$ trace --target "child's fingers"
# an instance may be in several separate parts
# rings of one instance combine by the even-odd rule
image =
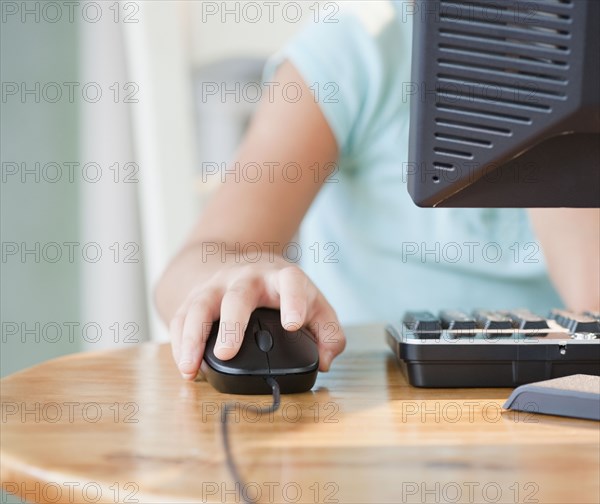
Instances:
[[[169,335],[171,343],[171,347],[173,356],[175,362],[178,363],[180,359],[180,355],[181,341],[187,306],[185,305],[180,307],[172,319],[169,325]]]
[[[188,305],[181,335],[181,341],[177,364],[183,377],[187,379],[193,379],[197,374],[212,325],[218,311],[220,297],[216,292],[206,291],[206,292],[196,296]]]
[[[279,293],[280,299],[281,322],[284,328],[289,331],[294,331],[300,329],[305,322],[307,309],[308,300],[309,280],[305,273],[295,266],[286,267],[279,271],[277,281],[276,289]]]
[[[319,352],[319,367],[320,371],[328,371],[330,367],[332,360],[343,351],[346,345],[346,339],[336,314],[332,307],[325,299],[323,295],[319,292],[315,301],[311,306],[309,313],[308,328],[316,335]]]
[[[320,365],[320,371],[328,371],[334,357],[343,351],[346,340],[334,310],[319,291],[302,270],[294,266],[290,266],[279,271],[274,280],[274,288],[279,295],[280,299],[281,321],[283,326],[288,330],[296,330],[303,326],[307,326],[316,337],[319,349]]]
[[[250,315],[257,306],[263,287],[263,282],[260,278],[251,278],[243,278],[236,280],[224,294],[221,304],[220,322],[218,335],[214,350],[215,356],[222,360],[232,359],[238,352],[241,346]]]
[[[190,296],[177,312],[170,324],[170,333],[173,355],[183,377],[191,380],[197,374],[214,320],[221,318],[214,350],[215,356],[222,360],[229,360],[239,352],[251,313],[263,302],[275,308],[279,303],[282,325],[288,330],[297,330],[306,325],[316,337],[318,345],[321,371],[328,371],[332,361],[345,348],[345,338],[334,310],[302,270],[295,266],[288,266],[268,274],[248,274],[247,268],[223,291],[223,287],[204,288]]]

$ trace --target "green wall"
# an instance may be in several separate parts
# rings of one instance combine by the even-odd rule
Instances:
[[[40,102],[36,104],[36,96],[7,95],[12,82],[17,83],[18,89],[33,88],[39,81],[41,89],[49,83],[56,83],[66,91],[63,83],[78,81],[78,25],[64,16],[59,22],[49,23],[40,16],[39,23],[31,14],[23,22],[20,16],[7,16],[1,20],[0,44],[3,93],[1,104],[0,156],[2,161],[1,210],[1,239],[4,253],[14,245],[21,251],[24,243],[32,249],[39,241],[40,249],[49,242],[76,242],[78,238],[78,190],[76,181],[70,182],[64,173],[61,181],[50,183],[43,179],[55,177],[54,172],[38,170],[40,182],[32,172],[22,181],[20,174],[10,175],[11,163],[25,163],[28,169],[35,169],[35,162],[55,162],[60,164],[78,160],[78,102],[64,97],[56,103],[50,103],[40,91]],[[0,363],[0,375],[4,376],[52,357],[79,350],[78,341],[70,342],[64,323],[79,321],[78,263],[62,259],[54,264],[40,257],[38,262],[33,254],[25,257],[24,262],[19,253],[10,256],[2,255],[0,317],[2,321],[2,335]],[[49,323],[59,324],[65,330],[55,343],[56,332],[42,333],[42,327]],[[22,324],[34,330],[33,334],[24,334],[21,330]],[[53,99],[52,86],[46,88],[46,98]],[[18,332],[14,334],[13,322],[19,326]],[[47,257],[51,259],[52,250],[47,248]],[[35,323],[40,323],[40,332],[35,330]],[[30,7],[37,2],[27,2]]]

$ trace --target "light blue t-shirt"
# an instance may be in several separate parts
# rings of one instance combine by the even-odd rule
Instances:
[[[338,22],[314,24],[307,27],[269,61],[265,70],[265,80],[271,79],[278,64],[287,59],[294,65],[308,85],[320,90],[319,104],[336,138],[340,153],[339,170],[320,192],[304,220],[300,232],[303,268],[324,294],[345,324],[396,320],[406,309],[483,308],[493,309],[527,307],[544,314],[551,308],[563,305],[548,278],[542,251],[531,230],[525,209],[420,209],[411,200],[406,187],[406,164],[408,149],[410,60],[412,40],[412,18],[399,8],[400,2],[374,2],[367,10],[353,9],[337,16]]]

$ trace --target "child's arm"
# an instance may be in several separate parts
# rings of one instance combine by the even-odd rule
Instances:
[[[174,357],[184,378],[193,378],[198,372],[211,323],[220,317],[227,330],[225,343],[218,337],[215,353],[220,359],[230,359],[238,352],[250,313],[258,306],[281,308],[282,325],[294,329],[307,325],[316,332],[319,348],[321,370],[327,370],[333,358],[343,350],[346,341],[340,329],[335,337],[319,338],[318,329],[331,322],[339,325],[335,312],[314,285],[299,268],[285,261],[280,254],[297,230],[305,213],[328,175],[326,171],[337,158],[336,140],[310,90],[291,63],[284,63],[279,69],[274,80],[280,83],[279,90],[287,83],[298,84],[302,90],[302,98],[296,104],[285,100],[281,92],[274,93],[274,97],[264,96],[235,160],[242,166],[253,163],[263,168],[255,182],[256,170],[241,170],[239,181],[230,173],[206,207],[183,248],[170,264],[156,288],[155,296],[158,309],[163,319],[169,324]],[[254,252],[249,259],[229,253],[222,255],[221,250],[243,250],[247,244],[257,244],[264,252],[256,263]],[[301,178],[295,181],[296,173],[292,166],[284,173],[283,166],[295,162],[301,169]],[[269,254],[274,248],[276,255]]]
[[[600,312],[600,210],[596,209],[530,209],[529,214],[535,232],[542,246],[551,277],[561,297],[568,308],[578,311],[591,310]]]

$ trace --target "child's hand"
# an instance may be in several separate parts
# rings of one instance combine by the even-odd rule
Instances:
[[[321,371],[327,371],[334,357],[344,350],[345,338],[333,309],[321,293],[301,269],[280,258],[275,259],[271,257],[269,261],[247,264],[237,264],[224,267],[208,280],[195,286],[175,314],[170,324],[170,334],[174,358],[183,377],[192,380],[197,374],[212,325],[215,320],[221,319],[218,337],[214,352],[219,359],[226,360],[233,358],[239,350],[250,315],[258,307],[280,308],[281,314],[281,323],[287,330],[296,330],[303,326],[307,327],[317,339]],[[221,329],[226,327],[225,338],[221,339]]]
[[[334,311],[316,287],[298,267],[291,265],[281,257],[283,247],[294,238],[309,207],[327,178],[335,172],[338,155],[337,140],[312,92],[292,63],[283,62],[273,79],[283,88],[289,84],[300,89],[299,100],[289,100],[280,92],[272,100],[264,95],[237,153],[234,166],[273,167],[261,171],[258,178],[245,177],[243,169],[237,168],[236,175],[222,173],[218,189],[206,203],[185,245],[170,263],[156,287],[155,296],[157,308],[165,321],[169,322],[174,357],[184,378],[192,379],[198,371],[212,324],[219,317],[227,335],[224,343],[219,336],[215,352],[217,357],[226,360],[235,356],[241,345],[246,325],[253,310],[259,307],[280,308],[283,326],[292,330],[305,326],[314,334],[318,342],[321,371],[328,370],[333,358],[345,348],[345,339]],[[250,264],[202,254],[205,243],[227,244],[231,249],[240,244],[276,244],[266,260]],[[291,180],[284,169],[290,162],[299,168],[299,178]]]

